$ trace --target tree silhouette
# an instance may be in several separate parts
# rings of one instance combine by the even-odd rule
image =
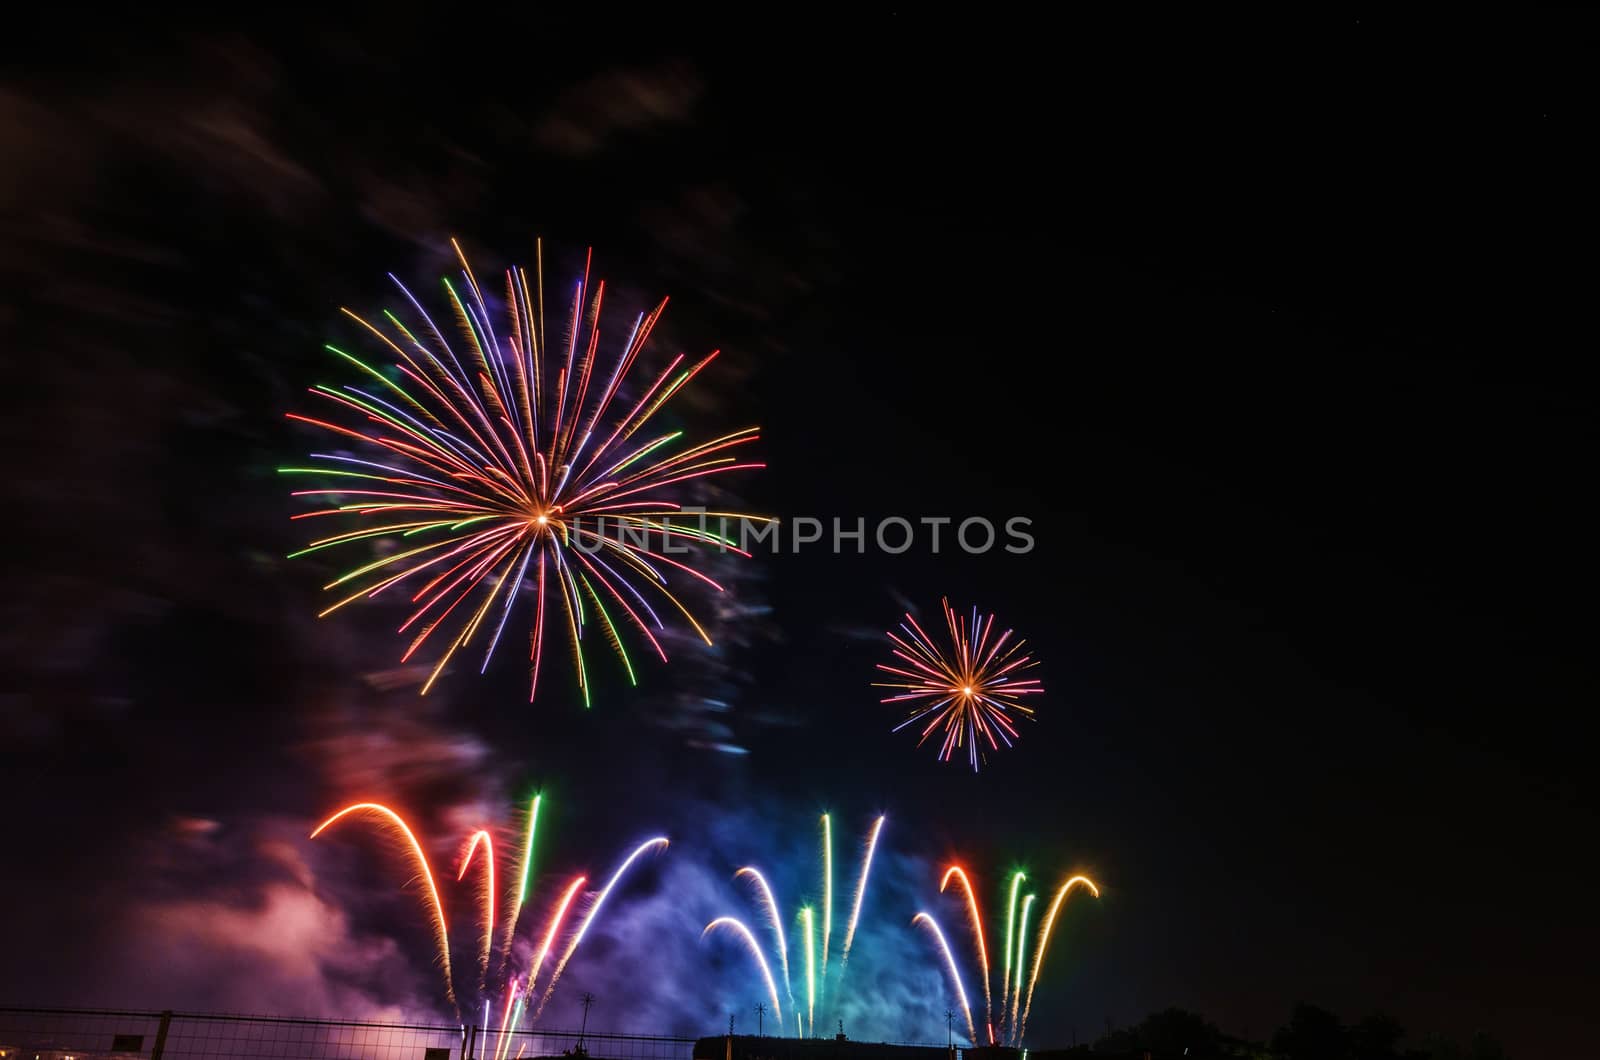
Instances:
[[[1107,1057],[1203,1060],[1222,1057],[1226,1060],[1509,1060],[1498,1040],[1481,1032],[1465,1042],[1438,1033],[1414,1039],[1405,1047],[1406,1032],[1400,1023],[1386,1013],[1374,1013],[1351,1025],[1345,1025],[1335,1013],[1303,1001],[1294,1006],[1288,1023],[1275,1032],[1268,1043],[1247,1041],[1225,1034],[1200,1014],[1173,1007],[1149,1015],[1134,1026],[1108,1030],[1093,1043],[1092,1053]],[[1040,1060],[1066,1060],[1069,1052],[1088,1052],[1086,1046],[1070,1050],[1056,1050],[1040,1055]]]
[[[1150,1052],[1154,1054],[1169,1054],[1202,1057],[1216,1055],[1220,1052],[1223,1036],[1217,1028],[1196,1013],[1174,1007],[1149,1015],[1135,1027],[1110,1032],[1095,1043],[1095,1051],[1106,1053]]]
[[[1404,1029],[1397,1021],[1383,1013],[1373,1013],[1349,1029],[1350,1047],[1349,1051],[1353,1060],[1396,1060],[1399,1056],[1399,1044],[1404,1035]]]
[[[1348,1036],[1340,1020],[1333,1012],[1302,1002],[1295,1005],[1288,1025],[1280,1029],[1274,1034],[1271,1045],[1273,1051],[1288,1060],[1345,1060],[1347,1054]]]

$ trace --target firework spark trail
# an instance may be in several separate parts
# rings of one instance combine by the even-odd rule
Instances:
[[[814,1014],[816,994],[814,923],[813,913],[810,907],[803,907],[799,912],[799,918],[802,922],[802,931],[805,947],[807,1010],[807,1037],[814,1031]]]
[[[800,1022],[801,1036],[809,1035],[814,1028],[815,1008],[827,989],[829,941],[830,933],[827,914],[818,922],[817,910],[808,905],[797,910],[804,945],[805,1007],[808,1022]],[[776,897],[763,874],[752,865],[735,871],[735,878],[748,877],[757,892],[757,899],[776,936],[777,953],[791,1010],[799,1017],[801,1007],[795,1000],[789,963],[786,930]],[[865,844],[859,878],[840,953],[841,959],[832,986],[836,990],[841,986],[870,879],[871,869],[886,815],[880,815],[873,823]],[[831,814],[822,814],[821,819],[823,842],[823,908],[832,913],[832,841]],[[822,957],[819,963],[817,947],[819,933],[822,940]]]
[[[516,991],[516,981],[514,977],[508,985],[505,1005],[493,1055],[495,1059],[499,1057],[505,1041],[506,1030],[509,1023]]]
[[[943,956],[952,982],[956,989],[965,1019],[969,1041],[975,1046],[979,1044],[969,1002],[964,988],[955,958],[937,922],[927,912],[919,912],[913,919],[913,924],[921,922],[931,931]]]
[[[986,1030],[989,1044],[993,1044],[993,1020],[989,962],[983,931],[982,920],[973,886],[965,870],[958,865],[950,865],[941,881],[940,892],[944,892],[952,878],[958,879],[965,893],[971,929],[977,946],[984,988]]]
[[[734,918],[723,916],[715,919],[709,923],[702,933],[702,937],[719,927],[725,927],[734,931],[741,936],[758,965],[768,989],[775,1016],[779,1021],[780,1027],[782,1018],[777,987],[767,962],[756,939],[744,923]]]
[[[565,967],[599,913],[606,900],[633,863],[647,851],[654,847],[666,847],[669,843],[668,838],[663,836],[650,839],[640,844],[621,864],[599,894],[564,951],[546,987],[534,1016],[535,1021],[541,1015]]]
[[[368,813],[378,815],[391,828],[401,835],[416,866],[418,875],[424,881],[429,900],[429,912],[434,932],[438,958],[443,968],[447,997],[452,1006],[458,1008],[451,969],[447,927],[441,898],[425,853],[413,831],[401,816],[388,807],[378,803],[363,802],[350,805],[336,812],[320,824],[309,836],[314,839],[329,827],[352,813]]]
[[[1013,874],[1009,892],[1004,960],[1002,979],[1002,1003],[1000,1009],[1002,1023],[1006,1017],[1007,1003],[1010,993],[1010,984],[1011,970],[1014,952],[1014,933],[1020,885],[1026,878],[1025,874],[1019,871]]]
[[[873,824],[865,850],[859,879],[842,949],[841,968],[847,963],[860,914],[876,847],[886,816],[881,814]]]
[[[775,895],[764,876],[755,867],[745,866],[736,871],[735,877],[746,876],[751,879],[760,897],[776,940],[786,993],[793,1008],[793,997],[787,953],[786,934],[783,922]]]
[[[822,991],[825,995],[829,962],[831,928],[833,920],[833,880],[831,816],[825,812],[821,817],[823,841],[822,853],[823,871],[823,908],[821,929],[822,939],[822,953],[820,981]]]
[[[481,845],[484,850],[482,884],[480,894],[484,909],[484,934],[480,956],[480,988],[487,979],[488,969],[492,949],[495,920],[496,889],[495,884],[495,861],[492,838],[488,830],[478,830],[472,834],[458,874],[458,882],[463,879],[471,864],[475,853]]]
[[[1098,887],[1087,876],[1073,876],[1060,887],[1049,908],[1043,921],[1035,950],[1033,968],[1030,975],[1026,1000],[1017,1030],[1017,1042],[1022,1041],[1031,1007],[1032,998],[1058,912],[1071,890],[1078,884],[1086,886],[1095,897],[1099,897]]]
[[[506,271],[504,344],[480,285],[459,245],[454,243],[462,268],[460,293],[448,279],[443,283],[462,349],[460,356],[418,299],[395,279],[396,286],[425,326],[413,330],[387,310],[383,327],[343,310],[386,348],[380,368],[333,346],[328,350],[363,374],[361,386],[315,386],[311,394],[332,404],[341,423],[293,413],[288,416],[383,456],[375,461],[338,453],[314,454],[314,466],[279,469],[284,474],[315,476],[327,484],[293,493],[327,505],[294,517],[337,516],[359,520],[351,529],[316,541],[293,556],[354,543],[397,546],[329,583],[356,590],[323,611],[322,616],[410,581],[414,608],[399,630],[418,628],[401,658],[407,660],[439,632],[437,659],[421,691],[426,694],[456,653],[486,631],[487,645],[480,670],[487,670],[518,597],[531,594],[530,701],[536,696],[546,628],[546,596],[556,595],[572,645],[574,669],[586,706],[592,693],[582,634],[592,615],[632,681],[635,671],[604,597],[664,659],[667,654],[632,600],[665,629],[635,583],[643,581],[679,612],[709,645],[710,636],[669,586],[665,567],[720,590],[715,580],[664,554],[701,546],[745,553],[703,526],[672,524],[682,508],[678,486],[698,478],[763,467],[732,454],[760,438],[754,427],[678,448],[681,431],[645,431],[656,413],[716,358],[715,352],[682,369],[684,355],[674,358],[625,414],[614,418],[611,409],[667,303],[637,318],[611,373],[596,372],[605,282],[576,284],[565,361],[552,384],[544,361],[558,362],[544,329],[542,243],[538,246],[537,307],[524,269]]]
[[[1022,983],[1024,975],[1026,946],[1026,930],[1028,911],[1036,896],[1030,893],[1023,899],[1020,909],[1016,961],[1016,976],[1012,991],[1012,1010],[1009,1025],[1010,1029],[1009,1033],[1013,1044],[1020,1042],[1019,1025],[1019,1012],[1022,994]]]
[[[502,1060],[509,1051],[511,1044],[519,1030],[521,1020],[525,1009],[526,997],[526,988],[518,995],[510,1017],[510,1029],[511,1037],[506,1039],[504,1047],[499,1055]]]
[[[529,806],[527,828],[519,872],[519,878],[516,890],[512,899],[503,941],[501,957],[502,963],[510,950],[523,906],[528,893],[534,849],[534,843],[542,794],[535,794]]]
[[[996,751],[1002,742],[1009,748],[1018,735],[1013,716],[1032,717],[1035,711],[1017,698],[1044,692],[1038,679],[1019,679],[1013,675],[1037,665],[1029,655],[1019,653],[1026,642],[1010,643],[1011,629],[993,638],[994,615],[980,617],[974,607],[971,619],[956,616],[947,599],[941,602],[951,646],[947,649],[936,644],[908,612],[899,633],[889,632],[896,664],[878,664],[877,669],[900,680],[873,684],[894,692],[880,701],[886,704],[907,704],[910,711],[895,732],[928,718],[918,738],[919,746],[938,730],[942,733],[938,758],[948,762],[956,749],[965,746],[973,771],[979,770],[982,741]]]
[[[558,902],[552,913],[547,930],[529,973],[528,988],[530,992],[535,984],[539,974],[563,923],[570,905],[576,894],[587,880],[586,876],[580,875],[573,880]]]

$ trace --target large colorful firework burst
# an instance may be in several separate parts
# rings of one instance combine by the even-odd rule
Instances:
[[[332,481],[294,495],[319,498],[330,506],[294,517],[343,516],[355,525],[291,555],[296,556],[357,542],[377,543],[386,552],[333,580],[325,589],[356,589],[320,614],[403,587],[415,608],[398,630],[414,635],[401,660],[406,662],[443,626],[448,639],[421,691],[425,694],[456,652],[484,631],[488,640],[479,672],[488,668],[522,588],[531,586],[530,702],[537,690],[551,595],[557,600],[586,706],[591,696],[582,633],[596,621],[633,682],[637,678],[620,633],[631,623],[664,661],[668,655],[655,633],[666,629],[650,598],[675,607],[708,645],[711,638],[669,585],[668,574],[723,588],[693,565],[668,556],[717,548],[749,555],[708,525],[707,518],[754,518],[740,513],[707,511],[674,523],[685,507],[674,486],[705,476],[765,466],[738,460],[731,451],[758,440],[758,428],[750,427],[683,449],[680,430],[641,432],[661,407],[717,356],[717,350],[690,365],[678,354],[620,417],[608,415],[668,302],[638,315],[610,375],[598,370],[604,280],[590,289],[590,256],[573,291],[564,341],[553,347],[545,327],[542,247],[537,251],[534,283],[523,268],[506,269],[503,305],[506,331],[497,334],[490,304],[458,244],[452,241],[462,266],[461,287],[443,281],[461,352],[406,287],[390,275],[414,313],[414,327],[385,309],[383,329],[347,310],[395,358],[385,371],[331,345],[327,349],[365,373],[371,384],[313,387],[311,393],[336,405],[349,424],[289,414],[359,445],[364,453],[314,452],[314,466],[279,469]]]
[[[919,746],[937,731],[941,736],[939,759],[948,762],[956,749],[964,747],[973,770],[978,771],[983,752],[980,741],[997,751],[1002,741],[1008,748],[1019,735],[1013,721],[1018,717],[1032,718],[1035,712],[1019,698],[1044,692],[1040,680],[1014,676],[1038,664],[1022,650],[1025,640],[1012,641],[1012,629],[994,636],[994,615],[980,617],[975,606],[969,617],[956,615],[945,598],[942,607],[950,640],[949,650],[935,643],[908,612],[899,632],[888,632],[898,664],[878,664],[878,669],[901,680],[873,684],[895,692],[880,701],[886,704],[909,704],[909,714],[893,731],[897,732],[923,720]]]

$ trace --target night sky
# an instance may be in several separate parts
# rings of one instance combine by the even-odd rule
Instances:
[[[1594,547],[1594,19],[1570,14],[1412,23],[1329,15],[1307,20],[951,25],[903,14],[791,25],[763,13],[712,26],[606,27],[388,13],[376,24],[296,25],[286,34],[45,32],[12,52],[0,90],[5,445],[10,503],[0,701],[1,1001],[360,1015],[441,1012],[425,932],[380,845],[354,829],[328,845],[304,837],[326,810],[363,795],[406,805],[447,867],[466,826],[515,827],[514,806],[536,784],[551,797],[550,871],[602,873],[637,840],[665,829],[676,839],[561,989],[601,994],[607,1029],[711,1032],[761,998],[735,948],[700,944],[701,911],[756,915],[728,874],[756,859],[797,898],[815,880],[816,814],[833,811],[843,866],[876,813],[888,812],[882,880],[865,913],[859,1007],[840,1010],[856,1037],[942,1037],[945,980],[909,917],[922,907],[959,926],[936,870],[956,855],[993,884],[1015,863],[1048,880],[1088,870],[1106,893],[1072,908],[1029,1030],[1033,1044],[1071,1043],[1174,1004],[1262,1040],[1304,999],[1354,1019],[1382,1009],[1419,1035],[1491,1032],[1521,1057],[1576,1044],[1597,985],[1591,867]],[[820,548],[743,563],[715,614],[720,649],[642,668],[637,691],[604,667],[588,712],[558,677],[531,707],[518,653],[452,672],[427,699],[383,681],[403,647],[382,607],[316,620],[325,566],[281,558],[304,542],[279,466],[303,458],[315,439],[286,420],[313,383],[344,380],[320,346],[355,340],[338,307],[381,308],[387,271],[433,283],[456,235],[488,271],[530,259],[536,234],[567,273],[588,245],[626,298],[673,297],[653,358],[720,347],[727,353],[677,412],[701,434],[759,421],[767,470],[727,484],[751,510],[823,518],[1027,516],[1038,544],[1030,554],[834,555]],[[904,608],[934,617],[942,597],[997,613],[1036,649],[1047,694],[1019,744],[976,775],[914,746],[869,685]]]

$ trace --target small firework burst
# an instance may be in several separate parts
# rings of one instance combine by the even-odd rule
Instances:
[[[918,746],[937,733],[940,739],[939,760],[949,761],[957,750],[963,748],[974,771],[978,771],[986,744],[989,751],[1011,746],[1018,735],[1014,722],[1018,717],[1032,718],[1035,712],[1020,698],[1044,692],[1040,680],[1016,676],[1038,664],[1022,650],[1026,642],[1012,639],[1012,629],[995,636],[993,615],[980,616],[974,606],[969,617],[957,615],[945,599],[942,606],[950,641],[948,647],[937,644],[908,612],[898,632],[889,632],[896,663],[878,665],[878,670],[897,680],[877,682],[873,686],[893,691],[882,703],[908,705],[909,715],[893,730],[897,732],[923,721]]]

